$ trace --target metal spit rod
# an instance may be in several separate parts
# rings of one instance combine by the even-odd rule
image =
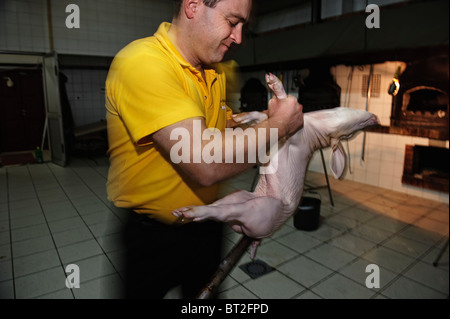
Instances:
[[[235,265],[245,252],[254,239],[251,238],[244,235],[240,240],[231,250],[225,258],[223,259],[214,275],[212,277],[210,281],[200,293],[197,297],[197,299],[210,299],[214,297],[218,288],[223,281]]]
[[[371,82],[373,74],[373,64],[370,65],[370,70],[368,80],[367,90],[366,105],[366,109],[364,110],[368,111],[370,98],[371,98]],[[361,165],[365,160],[365,153],[366,135],[366,131],[364,128],[363,135],[363,140],[361,156]]]

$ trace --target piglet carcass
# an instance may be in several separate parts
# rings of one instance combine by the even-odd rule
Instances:
[[[365,111],[340,107],[332,109],[327,109],[304,114],[304,126],[288,139],[278,142],[277,164],[272,174],[260,174],[258,183],[253,192],[242,190],[233,193],[209,205],[184,207],[173,211],[173,215],[198,222],[206,219],[210,219],[228,223],[234,231],[244,234],[256,240],[252,244],[251,256],[253,259],[259,240],[270,236],[284,224],[295,212],[301,199],[308,162],[316,150],[331,146],[332,150],[330,162],[331,170],[336,178],[340,178],[345,170],[345,163],[346,157],[340,141],[352,137],[355,133],[369,126],[378,124],[377,116]],[[281,99],[287,96],[279,79],[270,73],[265,79],[277,98]],[[235,117],[236,121],[243,123],[253,120],[260,121],[267,117],[266,113],[250,112]],[[271,172],[270,168],[265,171]],[[269,166],[274,164],[269,162]]]

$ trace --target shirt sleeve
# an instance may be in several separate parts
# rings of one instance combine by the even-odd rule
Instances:
[[[132,139],[137,145],[148,144],[150,139],[145,138],[160,129],[186,119],[194,117],[205,117],[204,111],[191,97],[184,82],[184,78],[171,62],[158,57],[151,57],[143,55],[133,58],[124,58],[115,65],[114,75],[110,84],[114,96],[117,113],[122,119]],[[145,143],[138,143],[144,139]]]

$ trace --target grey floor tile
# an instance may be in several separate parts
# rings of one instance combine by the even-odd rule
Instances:
[[[408,238],[401,236],[392,237],[383,243],[383,246],[397,251],[412,257],[417,258],[424,254],[430,247],[430,246]]]
[[[325,223],[326,224],[321,224],[317,230],[312,231],[308,232],[309,235],[325,242],[334,237],[338,236],[344,232],[345,232],[345,230],[339,229],[334,226],[331,226]]]
[[[24,299],[33,298],[48,294],[60,290],[65,289],[66,276],[61,265],[53,268],[42,271],[25,276],[16,278],[15,283],[16,298],[20,299]]]
[[[84,221],[78,216],[74,216],[76,217],[71,217],[59,220],[49,222],[48,224],[50,229],[52,233],[54,233],[76,229],[84,227],[85,225]]]
[[[340,268],[349,263],[356,258],[356,256],[332,245],[328,244],[324,244],[306,253],[305,256],[331,269],[336,270]]]
[[[41,224],[45,224],[47,222],[46,221],[43,214],[39,213],[40,214],[35,214],[28,216],[24,217],[20,217],[12,219],[11,220],[11,229],[15,229],[25,227]]]
[[[11,235],[13,243],[14,242],[19,241],[23,241],[29,239],[50,235],[50,231],[46,223],[40,223],[42,224],[33,225],[26,227],[11,230]]]
[[[363,224],[356,227],[350,231],[354,235],[359,237],[364,238],[375,243],[381,243],[394,234],[392,231],[387,231],[387,230],[372,226],[367,224]]]
[[[276,267],[280,264],[296,256],[297,252],[282,245],[274,241],[271,241],[258,248],[257,253],[257,258],[265,262],[272,267]]]
[[[311,289],[314,293],[326,299],[367,299],[375,295],[376,292],[364,286],[354,282],[354,281],[337,273],[327,278],[316,286]]]
[[[8,259],[10,260],[0,260],[0,281],[4,281],[8,280],[13,279],[12,263],[12,259]]]
[[[61,247],[58,248],[58,252],[63,263],[63,264],[67,264],[75,262],[84,259],[102,254],[103,252],[96,240],[92,239]]]
[[[69,245],[84,241],[91,239],[95,239],[94,238],[87,226],[83,226],[78,228],[54,233],[51,235],[53,236],[56,247],[60,247]]]
[[[288,277],[294,280],[304,286],[309,287],[315,284],[328,276],[334,272],[331,268],[327,268],[320,264],[303,256],[299,256],[299,257],[284,264],[278,267],[278,271],[284,274]]]
[[[8,280],[4,281],[0,281],[0,299],[15,299],[14,288],[13,280]]]
[[[65,288],[64,289],[49,293],[50,294],[45,294],[38,297],[35,299],[74,299],[74,296],[71,290],[72,289]]]
[[[80,288],[74,288],[72,289],[76,299],[119,299],[124,298],[124,293],[125,291],[123,282],[120,277],[116,273],[111,275],[99,278],[80,284]]]
[[[34,254],[16,258],[14,258],[14,265],[13,263],[14,271],[14,276],[17,277],[23,276],[56,267],[56,266],[60,265],[60,261],[57,252],[54,248],[43,252],[36,253]]]
[[[14,258],[25,256],[52,249],[56,248],[55,247],[52,237],[49,235],[46,235],[38,237],[21,241],[16,241],[12,243],[13,254]]]
[[[239,286],[234,287],[221,293],[219,293],[218,298],[221,299],[260,299],[248,289],[243,286],[239,285]]]
[[[363,258],[373,263],[386,268],[394,272],[400,273],[403,271],[415,261],[415,259],[411,257],[388,248],[384,247],[379,247],[367,253]]]
[[[89,258],[74,262],[79,268],[80,272],[80,285],[86,282],[102,277],[116,273],[115,269],[105,255],[98,255]],[[64,266],[67,267],[67,265]]]
[[[12,257],[11,248],[11,244],[7,243],[9,244],[6,244],[0,245],[0,259],[3,260],[10,260]]]
[[[318,189],[314,195],[321,197],[321,224],[317,230],[309,232],[296,230],[291,217],[273,236],[262,241],[256,256],[277,270],[256,279],[252,279],[238,267],[250,261],[248,251],[242,257],[221,286],[219,298],[227,299],[288,298],[309,299],[352,298],[448,298],[449,253],[447,248],[437,268],[431,265],[448,237],[448,205],[347,180],[337,181],[330,179],[335,205],[331,206],[327,189]],[[126,217],[122,211],[114,207],[106,198],[105,184],[108,170],[108,159],[103,157],[99,162],[78,158],[65,168],[51,163],[10,168],[6,180],[6,169],[0,169],[0,298],[84,299],[120,298],[125,250],[121,242],[121,230]],[[224,183],[222,190],[250,189],[256,170],[251,170]],[[81,288],[67,289],[64,268],[69,263],[75,263],[80,269]],[[369,273],[364,270],[370,264],[378,265],[380,270],[380,288],[367,288],[364,283]],[[225,234],[224,256],[243,236],[228,228]],[[324,175],[309,171],[307,185],[320,186],[325,184]]]
[[[339,270],[339,273],[346,277],[351,279],[356,282],[362,285],[365,285],[367,279],[372,283],[372,276],[375,272],[367,266],[372,265],[369,261],[363,259],[359,259],[351,264],[350,264]],[[379,288],[371,288],[372,290],[377,291],[386,287],[390,282],[396,278],[397,273],[389,270],[378,265],[377,264],[379,272]]]
[[[342,235],[331,239],[328,243],[340,248],[346,251],[355,255],[359,256],[372,249],[376,244],[359,236],[356,236],[351,233],[346,233]]]
[[[318,295],[313,292],[308,290],[296,297],[296,299],[323,299],[322,297]]]
[[[382,295],[392,299],[446,299],[448,296],[436,290],[432,289],[417,282],[406,277],[401,276],[397,279],[388,287],[382,291]]]
[[[276,241],[298,252],[298,253],[302,253],[307,251],[321,244],[321,241],[311,236],[300,230],[296,230],[291,232],[287,235],[277,238]]]
[[[403,275],[408,278],[416,281],[429,287],[439,291],[449,296],[449,272],[431,265],[423,262],[418,262],[418,263],[406,271]]]
[[[287,299],[292,298],[298,294],[305,290],[305,288],[296,282],[288,278],[279,272],[277,271],[273,271],[256,279],[245,282],[243,285],[254,294],[260,298],[277,299]]]

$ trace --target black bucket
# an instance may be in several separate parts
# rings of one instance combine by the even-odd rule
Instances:
[[[321,200],[317,198],[309,197],[302,197],[300,204],[296,213],[294,216],[294,227],[300,230],[311,231],[315,230],[319,227],[320,219],[320,210]]]

